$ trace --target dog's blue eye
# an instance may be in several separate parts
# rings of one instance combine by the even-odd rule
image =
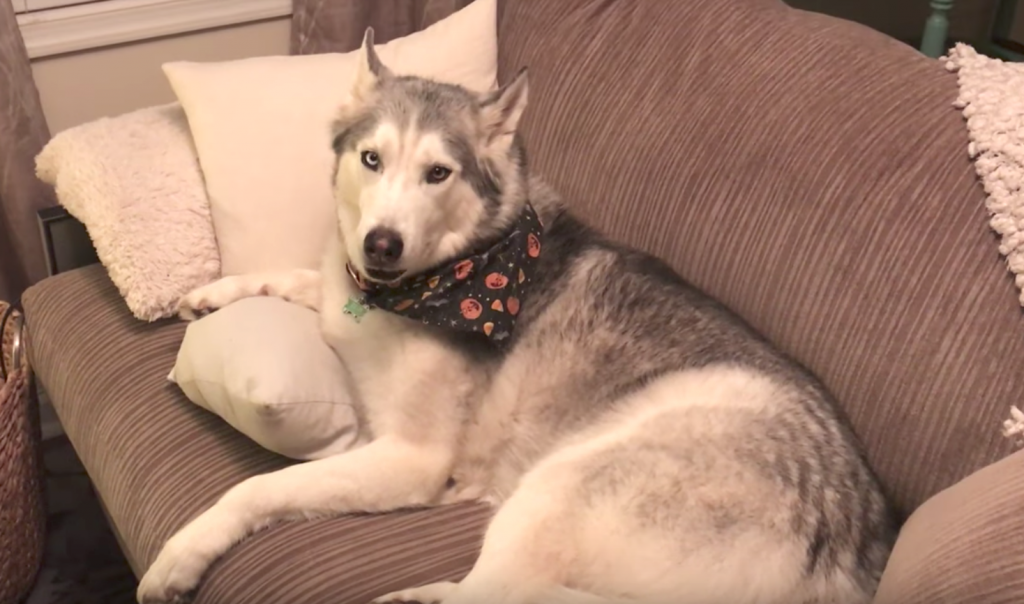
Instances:
[[[437,184],[442,182],[448,178],[451,173],[451,169],[440,165],[434,165],[427,173],[426,180],[428,184]]]
[[[380,160],[378,154],[373,151],[363,151],[361,154],[361,161],[364,166],[373,171],[377,171],[380,166]]]

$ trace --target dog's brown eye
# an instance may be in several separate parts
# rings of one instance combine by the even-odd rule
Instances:
[[[376,152],[367,150],[361,153],[361,163],[367,168],[373,171],[379,170],[380,164],[380,158]]]
[[[426,181],[427,179],[428,184],[437,184],[442,182],[450,176],[451,170],[444,166],[436,165],[431,167],[427,174]]]

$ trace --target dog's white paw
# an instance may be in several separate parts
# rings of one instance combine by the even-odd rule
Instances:
[[[174,603],[187,601],[189,595],[198,585],[211,560],[203,543],[198,542],[187,533],[183,532],[169,540],[141,580],[137,590],[137,601],[141,604],[155,604]]]
[[[441,604],[453,591],[457,587],[457,583],[441,582],[420,587],[397,591],[374,599],[370,604]]]
[[[181,298],[178,305],[178,313],[181,318],[190,321],[198,318],[245,297],[255,295],[266,295],[265,287],[260,287],[247,276],[229,276],[195,289]]]

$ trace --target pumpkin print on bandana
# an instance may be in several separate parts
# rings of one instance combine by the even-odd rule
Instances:
[[[542,224],[534,209],[527,203],[521,216],[505,236],[483,252],[459,259],[395,284],[379,284],[364,279],[349,266],[349,272],[364,295],[362,305],[383,310],[439,327],[483,334],[498,345],[502,345],[509,340],[531,283],[531,279],[542,250]]]

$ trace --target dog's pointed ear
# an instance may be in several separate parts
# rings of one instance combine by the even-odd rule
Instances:
[[[519,121],[527,105],[528,89],[528,82],[527,69],[523,68],[517,74],[512,81],[495,91],[485,94],[481,100],[481,105],[483,126],[489,142],[506,141],[509,145],[518,126]]]
[[[352,96],[356,99],[364,98],[381,80],[391,77],[391,72],[381,61],[374,48],[374,30],[369,26],[365,32],[363,42],[359,54],[356,74],[353,84]]]

